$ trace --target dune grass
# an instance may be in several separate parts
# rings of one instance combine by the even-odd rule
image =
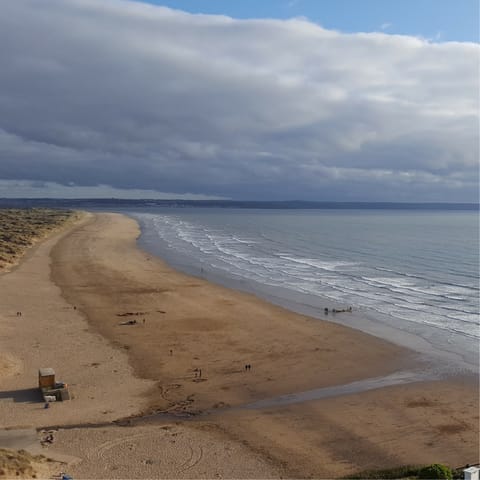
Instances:
[[[416,465],[408,465],[396,467],[390,469],[376,470],[367,470],[358,472],[345,477],[345,479],[370,479],[375,480],[386,479],[402,479],[406,480],[427,479],[432,479],[451,478],[454,480],[463,479],[463,469],[468,466],[450,469],[450,467],[438,464],[434,464],[432,465],[424,465],[420,466]]]
[[[16,451],[0,448],[0,478],[10,479],[13,478],[37,478],[38,474],[38,468],[52,461],[41,455],[33,455],[23,450]]]
[[[0,209],[0,272],[17,263],[26,250],[37,241],[62,225],[68,220],[77,215],[74,211],[68,210],[35,208],[28,209]]]
[[[414,479],[418,478],[418,472],[423,467],[408,465],[389,469],[379,470],[372,470],[362,471],[345,477],[345,479],[352,479],[350,480],[359,479]]]

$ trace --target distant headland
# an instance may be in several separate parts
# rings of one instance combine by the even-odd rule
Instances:
[[[433,203],[387,202],[348,202],[326,201],[304,201],[300,200],[288,201],[223,200],[190,200],[168,199],[140,199],[94,198],[71,199],[51,198],[0,198],[0,208],[24,208],[39,207],[62,208],[82,208],[86,209],[100,207],[120,208],[127,207],[174,207],[178,208],[193,207],[228,208],[261,209],[325,209],[350,210],[354,209],[387,210],[451,210],[480,211],[479,203],[455,203],[437,202]]]

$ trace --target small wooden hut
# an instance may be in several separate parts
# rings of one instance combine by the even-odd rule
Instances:
[[[42,368],[40,369],[39,370],[39,387],[40,389],[47,388],[55,388],[55,373],[53,369],[51,368]]]

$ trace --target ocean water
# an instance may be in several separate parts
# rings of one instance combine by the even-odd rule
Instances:
[[[163,258],[175,268],[223,284],[248,291],[297,311],[325,319],[324,308],[330,308],[328,319],[407,345],[421,352],[440,353],[454,363],[478,367],[478,342],[480,338],[479,312],[479,219],[476,211],[336,210],[273,210],[202,208],[163,208],[154,207],[124,211],[139,221],[142,231],[139,243],[142,248]],[[341,309],[352,306],[353,313],[331,314],[332,308]]]

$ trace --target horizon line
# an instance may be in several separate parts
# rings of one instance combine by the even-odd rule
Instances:
[[[456,201],[452,202],[442,201],[390,201],[376,200],[372,201],[364,200],[301,200],[297,199],[291,200],[284,200],[228,199],[194,199],[172,198],[147,198],[101,197],[74,197],[70,198],[66,197],[0,197],[0,202],[7,201],[98,201],[113,201],[136,202],[176,202],[199,203],[255,203],[259,204],[264,203],[297,203],[320,204],[373,204],[412,205],[465,205],[480,206],[480,202],[460,202]]]

